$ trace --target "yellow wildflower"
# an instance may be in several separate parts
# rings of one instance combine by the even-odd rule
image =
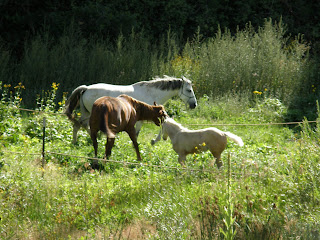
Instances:
[[[204,142],[203,141],[202,146],[206,146],[206,143]]]
[[[59,85],[60,85],[58,82],[58,84],[54,82],[52,84],[52,88],[55,90],[57,90]]]
[[[23,83],[19,82],[19,84],[13,88],[17,89],[18,88],[25,89],[25,86],[21,84]]]
[[[261,95],[263,93],[258,91],[253,91],[254,95],[255,94]]]

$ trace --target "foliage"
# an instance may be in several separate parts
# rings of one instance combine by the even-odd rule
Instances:
[[[319,3],[315,1],[296,0],[288,2],[275,1],[271,4],[262,0],[240,0],[235,2],[218,0],[208,2],[203,0],[197,1],[175,0],[164,1],[152,0],[141,1],[135,0],[128,2],[123,0],[113,1],[99,0],[101,1],[85,0],[72,1],[68,0],[58,1],[49,1],[42,3],[35,1],[27,1],[17,0],[13,1],[2,1],[0,11],[2,17],[0,28],[4,42],[17,52],[21,54],[23,50],[26,38],[32,38],[44,30],[48,30],[54,38],[59,39],[67,26],[73,25],[86,39],[92,36],[98,36],[104,39],[116,39],[121,32],[126,37],[130,35],[132,29],[145,32],[153,41],[164,35],[169,28],[179,36],[183,36],[185,40],[192,37],[195,31],[200,28],[205,37],[212,37],[220,25],[222,29],[227,28],[231,29],[232,33],[236,32],[238,27],[243,28],[250,20],[256,29],[263,24],[264,19],[271,18],[278,20],[283,19],[289,29],[289,33],[295,35],[302,33],[311,41],[319,39],[319,25],[317,19],[319,15]]]
[[[214,37],[204,38],[200,31],[196,31],[194,37],[182,45],[175,33],[170,31],[156,43],[143,32],[132,31],[128,37],[120,33],[114,43],[108,40],[97,38],[86,39],[76,30],[71,27],[64,31],[64,35],[54,42],[48,33],[33,38],[25,46],[25,50],[21,59],[17,62],[13,56],[0,45],[0,59],[3,63],[0,68],[0,81],[17,85],[21,82],[29,91],[22,92],[23,106],[35,107],[36,96],[42,91],[46,92],[53,82],[61,85],[57,94],[58,99],[62,98],[64,92],[70,92],[79,85],[106,82],[112,84],[129,84],[150,79],[155,76],[165,74],[179,77],[183,75],[192,80],[196,96],[220,97],[226,95],[248,95],[247,92],[260,91],[265,97],[278,99],[291,109],[286,113],[289,120],[301,120],[304,115],[310,118],[315,118],[314,102],[319,96],[318,71],[317,62],[309,58],[310,45],[306,43],[301,34],[291,38],[286,37],[286,28],[282,22],[277,23],[270,19],[265,21],[263,25],[256,31],[249,22],[244,30],[238,30],[234,35],[227,29],[223,32],[220,28]]]
[[[0,91],[1,95],[0,104],[0,139],[6,138],[11,142],[15,142],[20,140],[16,132],[18,132],[22,125],[21,122],[21,115],[18,109],[20,106],[22,100],[21,95],[22,90],[26,88],[20,83],[16,86],[11,86],[11,84],[3,84],[0,80]]]

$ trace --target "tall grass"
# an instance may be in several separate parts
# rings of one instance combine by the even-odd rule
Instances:
[[[197,90],[204,95],[204,93],[215,96],[231,92],[241,93],[247,91],[266,91],[269,95],[278,97],[288,103],[294,95],[301,92],[301,85],[305,85],[310,78],[308,75],[308,47],[303,41],[302,37],[298,36],[294,39],[285,37],[286,35],[285,28],[282,22],[274,23],[270,20],[266,20],[264,25],[256,31],[249,23],[244,30],[239,30],[233,35],[226,29],[224,33],[220,28],[214,38],[206,40],[202,42],[194,42],[192,48],[185,49],[184,55],[188,56],[193,59],[199,66],[199,76],[196,81]]]
[[[82,84],[90,84],[100,82],[115,84],[131,84],[138,81],[147,80],[155,76],[165,74],[179,76],[184,75],[190,78],[195,85],[196,95],[222,96],[228,93],[238,93],[251,92],[257,90],[278,98],[288,104],[297,96],[312,94],[316,95],[316,68],[311,63],[308,56],[308,46],[303,40],[302,36],[287,37],[283,22],[276,23],[271,20],[266,20],[264,25],[256,30],[248,23],[245,29],[239,30],[233,35],[227,28],[224,32],[220,28],[214,38],[202,39],[200,30],[195,33],[195,37],[183,45],[178,37],[170,31],[160,39],[152,41],[143,32],[139,33],[132,32],[130,36],[121,35],[114,41],[104,40],[97,38],[85,39],[71,27],[60,39],[54,39],[46,33],[28,41],[25,45],[25,50],[20,60],[14,59],[9,52],[2,45],[0,55],[0,82],[14,84],[23,83],[29,91],[23,95],[25,105],[29,105],[34,102],[36,95],[50,88],[52,82],[63,83],[59,93],[61,97],[63,91],[71,92],[74,88]]]

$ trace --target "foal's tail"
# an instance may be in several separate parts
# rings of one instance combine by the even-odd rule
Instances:
[[[74,110],[79,104],[80,98],[83,93],[87,90],[87,86],[86,85],[82,85],[78,87],[71,93],[71,94],[69,98],[67,100],[65,104],[65,113],[69,119],[71,121],[75,124],[80,126],[79,120],[78,122],[75,117],[72,113]]]
[[[237,143],[241,148],[244,144],[241,138],[238,136],[234,134],[229,132],[225,132],[225,133],[230,139],[236,143]]]

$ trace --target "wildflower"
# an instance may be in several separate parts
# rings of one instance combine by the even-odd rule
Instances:
[[[21,84],[23,83],[19,82],[19,84],[13,88],[17,89],[18,88],[25,89],[25,86]]]
[[[203,141],[202,146],[206,146],[206,143],[204,142]]]
[[[11,86],[11,84],[4,84],[4,88],[10,88]]]
[[[52,86],[53,90],[58,90],[58,86],[60,85],[58,82],[58,84],[54,82],[53,81]]]
[[[264,91],[267,91],[269,89],[265,88]]]
[[[253,91],[254,94],[261,95],[263,93],[258,91]]]
[[[313,84],[311,87],[312,87],[312,92],[316,92],[316,88]]]
[[[195,150],[199,149],[197,148],[199,147],[195,147]]]

